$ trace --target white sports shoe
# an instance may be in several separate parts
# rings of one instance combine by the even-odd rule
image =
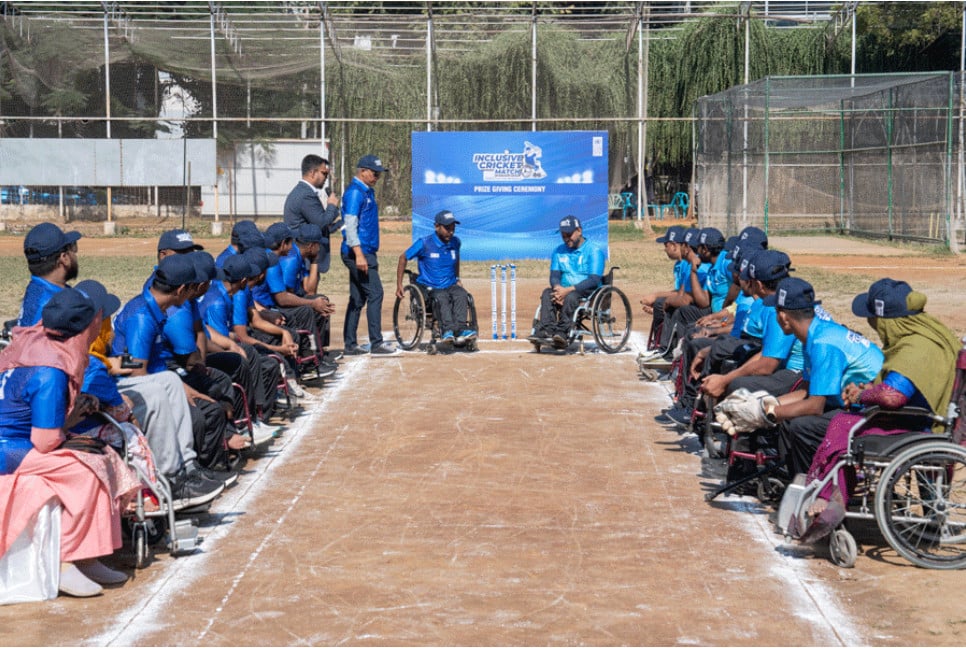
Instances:
[[[261,445],[276,437],[277,433],[281,431],[281,427],[273,427],[259,421],[253,424],[252,429],[253,441],[255,445]]]
[[[101,586],[88,578],[72,563],[62,563],[59,584],[59,591],[68,595],[78,597],[91,597],[101,594],[103,590]]]
[[[306,392],[298,385],[297,381],[293,378],[287,378],[286,381],[290,394],[300,399],[304,399],[306,396]]]
[[[96,559],[76,561],[75,566],[84,576],[98,584],[105,585],[125,583],[128,579],[128,575],[123,572],[112,569],[108,567]]]

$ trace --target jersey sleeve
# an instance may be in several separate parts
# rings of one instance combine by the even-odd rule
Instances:
[[[606,264],[606,250],[601,246],[594,244],[589,261],[588,274],[603,276]]]
[[[231,326],[247,326],[249,322],[249,309],[251,298],[250,291],[246,288],[232,296],[231,307],[232,311],[231,316]]]
[[[268,268],[266,272],[265,285],[267,286],[269,293],[274,294],[287,291],[282,271],[281,264]]]
[[[61,428],[65,425],[68,388],[68,379],[66,373],[58,369],[47,367],[41,367],[29,379],[24,391],[25,400],[29,402],[31,414],[31,425],[36,428],[55,429]]]
[[[184,307],[169,316],[163,327],[164,336],[170,345],[172,353],[179,355],[187,355],[197,350],[196,338],[190,308]]]
[[[206,300],[203,315],[203,320],[205,325],[209,326],[220,334],[227,336],[229,333],[229,320],[228,305],[223,299],[214,299],[210,301]]]
[[[837,346],[830,344],[818,344],[811,348],[808,354],[808,363],[810,367],[809,384],[809,396],[822,396],[839,399],[842,389],[842,379],[845,373],[848,361],[844,353]]]
[[[134,358],[143,359],[150,359],[155,337],[159,332],[151,316],[147,312],[134,313],[124,321],[124,337],[127,348],[118,350],[118,354],[126,352]]]
[[[424,246],[424,242],[422,238],[418,238],[405,252],[405,257],[408,261],[418,257],[422,251]]]
[[[762,322],[763,326],[762,337],[762,348],[761,352],[764,357],[785,361],[788,357],[795,340],[794,335],[784,333],[779,326],[776,313],[773,308],[763,312]]]

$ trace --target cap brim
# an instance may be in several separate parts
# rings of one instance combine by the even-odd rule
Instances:
[[[99,304],[103,317],[105,318],[109,317],[119,310],[121,303],[120,299],[115,295],[108,293],[103,303]]]
[[[77,231],[72,231],[65,234],[65,239],[68,244],[73,243],[77,241],[84,236],[83,234]]]
[[[873,312],[868,309],[868,293],[863,293],[858,295],[853,299],[852,306],[852,311],[855,316],[867,318],[876,316]]]

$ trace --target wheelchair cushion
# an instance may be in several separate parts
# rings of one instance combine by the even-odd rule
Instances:
[[[878,434],[870,434],[857,438],[853,441],[856,454],[863,453],[866,460],[888,460],[895,456],[899,451],[912,444],[928,440],[939,440],[947,437],[932,434],[927,431],[914,431],[890,435]]]

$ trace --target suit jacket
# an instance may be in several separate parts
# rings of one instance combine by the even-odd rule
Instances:
[[[284,204],[283,219],[286,225],[292,229],[296,229],[303,224],[310,223],[319,226],[323,233],[318,260],[319,271],[324,273],[330,268],[330,234],[337,230],[341,227],[339,206],[322,202],[328,198],[328,191],[324,189],[325,199],[321,197],[307,182],[301,181],[289,193]]]

